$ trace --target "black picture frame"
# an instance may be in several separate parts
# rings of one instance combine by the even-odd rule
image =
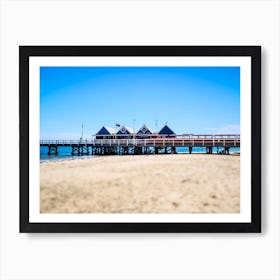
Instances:
[[[20,106],[19,110],[20,124],[20,233],[81,233],[85,232],[98,233],[211,233],[217,232],[224,233],[253,232],[257,233],[261,231],[261,46],[19,46],[19,94]],[[251,187],[251,223],[223,223],[145,223],[63,223],[34,223],[29,221],[29,109],[29,59],[34,56],[109,56],[199,56],[203,57],[208,56],[245,56],[251,58]]]

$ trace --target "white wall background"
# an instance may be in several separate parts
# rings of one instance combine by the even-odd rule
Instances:
[[[276,0],[239,0],[153,1],[30,1],[0,0],[0,65],[1,77],[0,84],[1,156],[0,223],[0,279],[174,279],[280,279],[280,221],[279,138],[279,99],[280,3]],[[19,211],[18,110],[18,45],[262,45],[262,146],[263,234],[19,234]]]

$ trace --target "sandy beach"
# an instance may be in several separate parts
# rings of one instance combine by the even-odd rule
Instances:
[[[116,156],[108,156],[71,160],[47,162],[40,163],[40,213],[239,213],[240,209],[240,156],[236,155],[179,154],[169,155]]]

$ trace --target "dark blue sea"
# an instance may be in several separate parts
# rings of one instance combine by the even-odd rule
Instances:
[[[96,157],[96,155],[86,155],[80,156],[76,155],[72,156],[71,151],[72,151],[71,147],[59,147],[58,150],[58,155],[48,155],[48,147],[40,147],[40,161],[64,160],[78,159],[85,158]],[[202,147],[193,147],[192,153],[206,153],[206,149]],[[184,147],[176,147],[176,152],[179,153],[188,153],[188,148]],[[240,152],[240,148],[232,148],[231,147],[230,152]],[[213,149],[213,154],[217,153],[217,149],[215,146]],[[220,147],[218,152],[221,152],[224,150]],[[159,153],[164,153],[164,150],[160,150]]]

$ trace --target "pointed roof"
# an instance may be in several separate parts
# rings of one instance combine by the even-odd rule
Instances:
[[[133,128],[131,128],[127,126],[123,126],[125,125],[121,126],[122,127],[118,130],[117,134],[119,135],[126,134],[132,134],[133,132]]]
[[[111,135],[115,133],[115,129],[108,126],[104,126],[95,134],[98,135]]]
[[[158,133],[158,134],[171,135],[176,133],[172,130],[166,125],[164,125],[164,126]]]
[[[144,124],[139,130],[137,133],[138,134],[152,134],[153,133],[151,129],[147,126]]]

